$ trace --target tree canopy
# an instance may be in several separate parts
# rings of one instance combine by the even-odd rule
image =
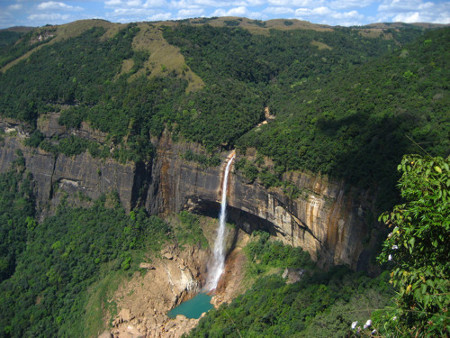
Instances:
[[[392,334],[410,335],[445,336],[449,334],[449,318],[448,309],[450,305],[450,262],[449,258],[450,248],[450,159],[446,158],[412,155],[406,155],[397,169],[403,174],[398,183],[404,203],[395,206],[391,212],[386,212],[380,217],[392,230],[385,242],[379,259],[391,269],[391,281],[398,292],[395,298],[396,306],[382,315],[378,322],[380,329]]]

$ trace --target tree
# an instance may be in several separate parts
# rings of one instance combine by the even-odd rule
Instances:
[[[398,186],[401,191],[401,195],[405,202],[394,207],[392,211],[384,213],[379,218],[393,229],[384,243],[382,252],[378,259],[382,262],[392,266],[391,282],[397,290],[394,308],[389,311],[385,311],[377,320],[382,328],[386,330],[386,334],[399,335],[399,329],[401,335],[427,335],[445,336],[449,334],[448,311],[450,302],[449,287],[449,274],[450,262],[449,258],[450,216],[449,190],[450,186],[449,169],[449,158],[444,159],[440,157],[423,157],[416,155],[405,155],[397,169],[402,173]]]

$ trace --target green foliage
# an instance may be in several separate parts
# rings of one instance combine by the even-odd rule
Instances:
[[[196,153],[191,150],[187,150],[183,156],[185,160],[194,162],[199,163],[202,167],[206,168],[211,167],[215,167],[220,165],[221,161],[218,155],[212,155],[210,156],[203,154]]]
[[[149,56],[149,53],[146,51],[135,51],[132,59],[134,63],[132,68],[130,72],[133,74],[137,72],[139,69],[143,68],[144,63],[148,60]]]
[[[240,28],[220,28],[207,25],[202,26],[180,25],[174,28],[166,27],[164,31],[164,37],[172,44],[179,46],[191,68],[209,83],[216,83],[220,80],[230,78],[249,83],[267,83],[276,78],[280,79],[288,77],[300,78],[313,75],[328,73],[348,64],[361,64],[365,59],[371,56],[381,55],[388,50],[388,45],[393,42],[382,39],[363,38],[358,32],[343,28],[328,32],[319,32],[311,30],[282,31],[276,30],[271,30],[269,35],[252,34],[248,31]],[[332,50],[322,51],[311,45],[311,41],[320,41],[332,47]],[[253,24],[264,26],[264,22],[254,20]],[[325,61],[321,59],[322,55],[326,57]],[[360,49],[363,44],[365,49]]]
[[[418,142],[426,142],[439,153],[446,147],[433,140],[441,134],[442,124],[435,113],[445,107],[445,97],[440,98],[445,71],[445,28],[444,37],[428,35],[417,52],[411,49],[403,57],[390,56],[386,62],[374,63],[367,69],[368,62],[392,49],[395,43],[400,45],[421,34],[421,30],[410,27],[388,30],[394,41],[383,38],[365,38],[356,29],[339,28],[326,32],[307,30],[281,31],[272,29],[268,35],[253,34],[241,28],[184,25],[182,21],[178,26],[164,28],[164,36],[170,43],[179,47],[191,69],[201,76],[207,85],[196,93],[185,93],[187,82],[180,79],[176,73],[165,71],[162,77],[131,76],[140,70],[149,57],[147,52],[133,50],[131,43],[138,30],[136,25],[129,25],[110,38],[104,38],[104,28],[93,28],[76,37],[44,46],[0,76],[0,111],[5,115],[34,123],[41,113],[63,106],[60,123],[75,129],[84,121],[109,134],[116,150],[113,156],[121,161],[148,161],[154,154],[149,141],[151,136],[160,136],[165,127],[173,132],[175,139],[179,133],[190,140],[201,143],[211,152],[219,148],[254,146],[264,154],[275,160],[280,168],[319,171],[348,179],[365,186],[372,184],[368,178],[378,175],[373,181],[388,186],[385,177],[391,168],[387,163],[383,170],[371,170],[371,159],[382,157],[387,147],[392,153],[379,160],[397,158],[403,154],[405,130]],[[254,129],[263,119],[266,104],[277,117],[276,122]],[[405,101],[413,110],[407,112],[416,119],[379,109],[394,106],[403,111]],[[132,71],[119,76],[123,60],[133,60]],[[28,47],[40,32],[34,31],[19,40]],[[262,177],[265,185],[279,184],[269,175],[263,172]],[[421,127],[425,120],[438,127],[429,129]],[[402,146],[393,150],[385,144],[393,142]],[[46,149],[57,151],[51,144],[43,143]],[[255,20],[250,23],[263,26],[265,22]],[[330,48],[317,48],[317,42]],[[430,61],[423,57],[424,53],[432,56]],[[368,152],[360,149],[368,145]],[[352,67],[362,65],[361,70]]]
[[[247,181],[247,183],[251,183],[250,184],[254,182],[258,176],[259,172],[258,168],[245,158],[242,158],[235,162],[235,170],[241,173]]]
[[[212,151],[215,147],[232,147],[238,138],[243,134],[251,129],[262,119],[263,113],[263,99],[259,90],[234,79],[223,79],[198,92],[190,94],[185,103],[190,109],[178,110],[175,120],[178,124],[174,132],[179,132],[192,141],[198,142],[206,146],[208,150]]]
[[[375,60],[366,62],[362,67],[355,67],[342,71],[336,70],[332,76],[307,76],[291,68],[291,73],[305,79],[302,85],[291,87],[289,78],[270,88],[269,105],[277,120],[252,130],[237,141],[235,145],[243,151],[249,147],[254,147],[262,154],[273,159],[277,165],[288,170],[305,169],[344,179],[352,184],[382,192],[380,207],[389,208],[398,198],[393,188],[396,182],[395,167],[404,154],[419,151],[418,144],[432,155],[446,156],[450,145],[448,135],[449,126],[447,89],[449,84],[448,60],[450,55],[447,47],[450,28],[428,32],[412,44],[407,46],[407,57],[398,51],[389,54]],[[297,67],[303,67],[303,63],[297,63]],[[319,53],[330,53],[326,49]]]
[[[50,41],[51,37],[50,36],[46,39],[39,41],[38,37],[41,32],[37,31],[33,31],[26,33],[22,33],[11,31],[2,31],[0,34],[0,67],[4,66],[10,62],[16,59],[28,51]],[[47,33],[51,33],[51,28]]]
[[[58,152],[60,152],[68,156],[77,155],[78,155],[86,151],[88,147],[91,142],[88,140],[78,137],[71,135],[70,137],[64,138],[61,139],[58,144]]]
[[[271,241],[269,233],[260,231],[253,234],[258,238],[252,241],[245,247],[245,251],[250,263],[249,268],[256,271],[259,274],[265,272],[271,268],[280,268],[311,269],[313,266],[312,262],[308,253],[304,252],[300,247],[293,247],[288,245],[284,245],[279,241]]]
[[[271,337],[275,336],[290,337],[312,336],[317,337],[346,336],[351,334],[351,323],[356,320],[363,322],[368,319],[374,308],[386,305],[391,292],[386,281],[386,274],[374,279],[368,277],[360,273],[355,273],[344,267],[336,267],[325,273],[314,269],[308,255],[299,248],[284,246],[279,242],[270,241],[268,234],[260,233],[255,241],[250,242],[245,249],[251,261],[250,266],[259,271],[257,280],[247,292],[233,300],[230,304],[224,304],[217,310],[210,310],[200,321],[198,326],[189,334],[193,337],[237,337]],[[271,268],[300,268],[303,273],[300,281],[289,285],[279,274],[267,274]]]
[[[445,159],[438,157],[423,157],[416,155],[408,155],[403,158],[398,168],[402,175],[399,181],[399,186],[404,203],[395,206],[391,212],[383,214],[379,219],[394,228],[384,243],[382,253],[379,258],[381,262],[388,264],[392,268],[391,281],[398,291],[395,301],[396,307],[387,312],[379,321],[379,325],[385,329],[388,334],[396,335],[399,330],[404,335],[417,335],[444,336],[449,334],[449,320],[448,309],[450,304],[449,283],[450,263],[448,259],[450,230],[450,179],[449,158]],[[392,320],[393,315],[397,317],[397,321]]]
[[[19,170],[14,169],[0,175],[0,278],[0,282],[8,278],[14,273],[20,256],[26,247],[27,231],[33,231],[35,224],[33,219],[34,213],[34,204],[33,183],[30,175]]]
[[[78,155],[88,150],[93,157],[107,157],[110,155],[107,147],[107,151],[96,142],[72,135],[62,138],[58,140],[54,139],[46,139],[44,135],[37,128],[25,141],[25,145],[32,147],[39,147],[46,151],[54,154],[61,153],[68,156]],[[127,154],[126,161],[133,153]]]
[[[35,123],[38,114],[46,112],[48,103],[72,104],[78,101],[90,104],[99,90],[104,86],[104,81],[114,76],[120,69],[122,60],[132,55],[131,48],[131,40],[138,30],[131,25],[120,31],[114,38],[104,41],[99,41],[104,32],[103,28],[94,28],[77,37],[46,46],[35,52],[25,61],[21,62],[3,74],[0,83],[0,106],[4,115]]]
[[[209,245],[205,237],[204,237],[202,228],[200,226],[200,221],[199,216],[188,212],[189,211],[181,211],[178,215],[179,224],[174,228],[175,235],[177,242],[181,245],[195,245],[200,244],[201,247],[205,248]]]
[[[80,332],[75,333],[71,331],[83,317],[87,301],[86,292],[88,287],[99,278],[99,272],[102,265],[108,263],[113,270],[127,270],[137,266],[132,257],[140,250],[160,250],[162,244],[168,237],[169,228],[166,223],[154,216],[149,217],[143,210],[135,210],[133,217],[126,215],[122,208],[109,209],[104,207],[105,199],[100,199],[91,209],[70,209],[63,206],[59,209],[57,215],[46,219],[43,223],[37,224],[28,219],[28,230],[23,236],[27,241],[27,245],[20,257],[14,274],[0,284],[0,309],[4,314],[0,320],[1,335],[46,337],[53,336],[79,336],[84,334]],[[20,198],[13,203],[21,203]]]
[[[40,144],[45,138],[45,135],[38,129],[36,129],[30,136],[29,138],[25,140],[25,145],[32,147],[37,148]]]
[[[24,34],[19,32],[13,31],[4,30],[0,31],[0,46],[1,48],[5,48],[6,46],[10,46],[14,44],[15,42]]]

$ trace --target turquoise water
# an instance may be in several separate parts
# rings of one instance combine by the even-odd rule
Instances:
[[[193,298],[180,304],[180,305],[169,311],[168,316],[171,318],[175,318],[179,314],[186,316],[188,318],[196,318],[194,319],[200,318],[201,314],[211,309],[213,306],[210,302],[212,297],[204,293],[200,293]]]

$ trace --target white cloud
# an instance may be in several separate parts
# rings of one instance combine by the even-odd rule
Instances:
[[[212,13],[212,16],[245,16],[247,13],[247,8],[243,6],[238,7],[232,8],[228,10],[220,9],[218,9]]]
[[[248,1],[244,1],[245,5],[248,7],[252,7],[265,5],[267,1],[265,0],[246,0]]]
[[[395,22],[416,23],[421,21],[420,13],[418,12],[406,12],[408,13],[403,13],[396,15],[393,19],[394,23]]]
[[[364,19],[364,15],[363,15],[358,12],[354,10],[353,11],[345,12],[337,12],[333,13],[332,17],[336,19],[354,19],[362,21]]]
[[[145,8],[161,8],[167,6],[167,5],[166,1],[162,0],[147,0],[143,6]]]
[[[127,1],[125,5],[128,7],[138,7],[142,6],[142,2],[139,0],[131,0]]]
[[[370,6],[373,2],[379,2],[375,0],[339,0],[335,1],[331,1],[329,4],[331,8],[336,9],[341,9],[358,8],[362,8]]]
[[[379,11],[384,12],[388,12],[392,13],[410,11],[416,11],[417,9],[421,9],[430,8],[435,6],[435,4],[431,2],[427,2],[425,3],[421,0],[384,0],[382,4],[378,8]]]
[[[295,7],[308,7],[310,8],[318,6],[327,2],[323,0],[316,0],[318,1],[310,0],[268,0],[267,2],[272,5],[278,6]]]
[[[203,16],[243,16],[253,19],[264,20],[278,18],[296,18],[313,22],[334,25],[348,25],[367,24],[373,22],[389,22],[393,21],[414,22],[450,23],[450,0],[444,0],[56,0],[0,0],[0,27],[19,24],[40,25],[45,20],[60,24],[64,19],[62,14],[73,14],[67,20],[74,20],[90,17],[102,17],[107,20],[125,22],[149,20],[154,21],[179,19]],[[29,18],[35,19],[34,23]]]
[[[385,0],[378,8],[378,13],[374,19],[378,22],[408,22],[406,23],[420,22],[441,23],[446,24],[450,23],[450,2],[435,3],[431,2],[427,2],[420,0],[412,0],[408,1],[404,0]]]
[[[171,16],[173,15],[169,12],[165,12],[167,13],[161,13],[155,14],[151,16],[146,17],[146,19],[144,20],[151,21],[162,21],[175,19]]]
[[[434,5],[434,4],[430,2],[426,2],[428,3],[421,4],[419,7],[419,9],[423,10],[424,9],[429,9],[435,6]]]
[[[229,2],[223,1],[205,0],[194,0],[192,1],[186,1],[192,5],[201,6],[216,7],[226,6],[230,6],[234,5]],[[180,1],[180,3],[184,2],[185,1]]]
[[[182,18],[189,18],[202,16],[204,14],[204,10],[201,8],[194,8],[190,9],[182,9],[177,12],[178,16]]]
[[[274,15],[293,14],[296,12],[291,8],[289,7],[268,7],[264,9],[264,12],[267,13]]]
[[[146,11],[141,10],[143,9],[135,8],[117,8],[112,12],[117,15],[135,16],[140,17],[143,15],[145,15]]]
[[[8,6],[8,9],[11,10],[19,10],[23,8],[23,5],[21,4],[15,4]]]
[[[251,19],[264,20],[269,20],[270,18],[265,14],[261,12],[251,12],[246,15],[246,16]]]
[[[332,13],[330,9],[328,7],[322,6],[323,7],[319,7],[315,8],[311,11],[313,15],[318,15],[322,16],[324,15],[328,15]]]
[[[107,0],[109,1],[105,1],[105,5],[108,6],[117,6],[122,5],[122,4],[121,0]]]
[[[66,4],[62,2],[48,1],[50,2],[46,2],[40,3],[37,7],[37,9],[42,10],[71,10],[69,11],[76,10],[82,10],[82,8],[77,6],[71,6]]]
[[[320,6],[320,7],[309,9],[311,8],[300,8],[296,9],[295,13],[295,17],[301,20],[308,20],[308,21],[326,24],[336,24],[346,26],[357,25],[361,25],[364,21],[364,16],[355,10],[346,12],[333,10],[325,6]]]
[[[70,20],[71,16],[67,14],[49,13],[42,13],[40,14],[32,14],[28,16],[28,19],[32,21],[45,22],[49,23],[51,22],[53,23]]]

